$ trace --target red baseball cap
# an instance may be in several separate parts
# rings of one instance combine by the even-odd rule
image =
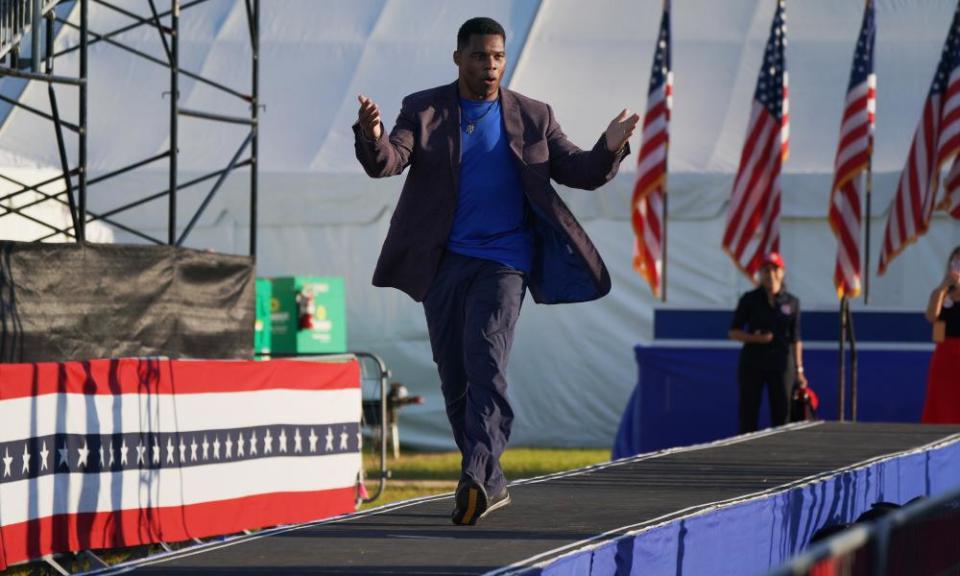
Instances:
[[[771,252],[763,257],[761,264],[761,268],[767,266],[774,266],[782,269],[786,267],[781,256],[778,252]]]

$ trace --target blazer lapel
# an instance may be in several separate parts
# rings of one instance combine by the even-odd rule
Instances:
[[[523,146],[523,124],[519,101],[513,92],[507,89],[501,87],[501,105],[503,113],[503,123],[507,134],[509,146],[512,151],[521,165],[525,164],[522,156]]]
[[[460,112],[458,88],[456,80],[442,90],[442,97],[437,100],[443,122],[443,132],[446,136],[453,184],[454,194],[458,191],[458,184],[460,161]]]
[[[461,123],[458,86],[456,81],[444,88],[437,102],[443,121],[443,131],[446,135],[453,183],[455,193],[458,189],[461,148],[460,127]],[[519,101],[513,92],[501,87],[501,107],[503,115],[503,122],[506,132],[509,146],[521,166],[525,165],[522,154],[523,148],[523,124]]]

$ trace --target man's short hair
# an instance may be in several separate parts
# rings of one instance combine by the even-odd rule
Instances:
[[[485,17],[476,17],[470,19],[463,23],[458,32],[457,37],[457,49],[460,50],[464,48],[472,35],[500,35],[506,43],[506,37],[504,28],[496,21],[491,18]]]

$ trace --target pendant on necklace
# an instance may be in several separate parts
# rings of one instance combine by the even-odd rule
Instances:
[[[473,133],[475,129],[475,125],[472,123],[467,123],[465,130],[467,134],[471,134]]]

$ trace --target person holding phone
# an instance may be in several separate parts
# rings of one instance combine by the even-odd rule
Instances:
[[[926,311],[926,317],[934,326],[934,339],[937,343],[931,359],[928,373],[927,390],[922,419],[923,423],[954,424],[960,423],[960,246],[956,246],[949,256],[943,279],[931,294]]]
[[[804,374],[800,333],[800,303],[798,298],[786,291],[784,282],[785,268],[782,257],[776,251],[764,256],[758,273],[760,286],[744,294],[739,300],[728,335],[732,339],[744,343],[740,356],[738,375],[739,385],[739,429],[741,434],[758,430],[759,411],[764,387],[767,387],[773,427],[784,424],[789,420],[789,403],[795,385],[804,387],[808,384]]]

